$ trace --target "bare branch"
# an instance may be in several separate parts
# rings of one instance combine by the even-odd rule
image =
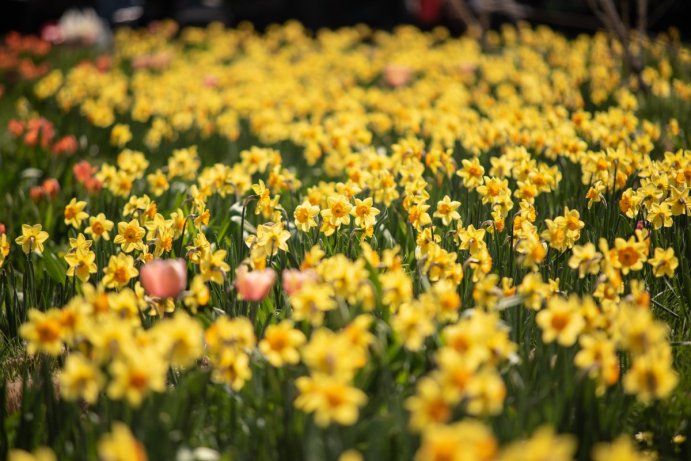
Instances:
[[[483,35],[484,31],[482,26],[477,18],[466,2],[465,0],[447,0],[452,10],[465,24],[470,35],[476,37]]]
[[[624,56],[623,56],[627,71],[634,73],[638,79],[639,85],[643,88],[647,88],[641,78],[642,65],[640,57],[632,52],[630,40],[631,35],[629,26],[625,24],[615,6],[614,0],[587,0],[589,5],[598,18],[602,21],[609,33],[621,43]],[[643,6],[645,10],[642,14],[640,9],[638,11],[639,17],[639,28],[641,25],[641,20],[645,25],[645,20],[641,15],[645,16],[647,12],[647,0],[639,0],[638,5],[639,8]]]
[[[647,28],[647,18],[648,0],[638,0],[637,5],[637,17],[638,15],[637,28],[639,37],[645,37]]]

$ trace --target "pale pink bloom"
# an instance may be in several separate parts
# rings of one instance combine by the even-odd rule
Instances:
[[[172,59],[172,55],[168,53],[164,52],[160,52],[153,54],[147,54],[134,57],[132,64],[133,68],[138,69],[146,69],[150,68],[157,69],[162,69],[168,66]]]
[[[203,84],[205,87],[214,88],[218,86],[219,80],[217,76],[209,74],[208,74],[203,77]]]
[[[318,278],[317,272],[312,269],[309,269],[302,271],[295,269],[287,269],[282,272],[282,286],[288,295],[291,295],[299,291],[305,283],[311,281],[316,282]]]
[[[403,86],[407,84],[411,79],[413,75],[412,69],[406,66],[395,64],[388,64],[384,69],[384,76],[386,83],[395,88]]]
[[[151,58],[149,54],[145,55],[137,56],[133,58],[131,63],[133,68],[136,69],[144,69],[149,67],[150,66]]]
[[[466,62],[458,64],[458,69],[461,74],[471,74],[475,72],[477,68],[477,64],[470,62]]]
[[[140,280],[147,294],[155,297],[162,298],[176,297],[181,292],[185,289],[187,282],[187,269],[186,262],[182,259],[168,260],[156,259],[142,266],[140,273]]]
[[[61,31],[59,26],[55,24],[48,24],[42,28],[41,33],[41,39],[51,43],[61,43],[63,40]]]
[[[260,301],[266,297],[276,280],[276,272],[272,269],[268,268],[261,271],[255,271],[249,272],[244,264],[237,270],[235,284],[240,299],[253,302]]]

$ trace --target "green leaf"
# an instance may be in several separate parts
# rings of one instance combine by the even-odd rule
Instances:
[[[66,275],[66,271],[67,267],[65,262],[61,259],[57,257],[54,253],[50,252],[46,252],[43,256],[43,261],[48,274],[54,281],[60,284],[64,282]]]

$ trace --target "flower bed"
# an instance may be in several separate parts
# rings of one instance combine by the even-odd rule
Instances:
[[[172,22],[143,30],[120,29],[107,56],[79,48],[53,48],[35,39],[7,36],[0,57],[6,75],[24,61],[22,75],[4,87],[2,122],[8,127],[0,139],[0,327],[2,334],[3,451],[12,459],[194,460],[223,459],[610,460],[685,459],[689,457],[691,276],[689,271],[691,158],[689,147],[690,54],[671,34],[642,42],[646,65],[639,79],[625,74],[620,48],[603,34],[568,39],[544,27],[508,26],[487,35],[485,43],[402,26],[391,33],[360,27],[310,34],[293,22],[257,34],[250,26],[178,30]]]

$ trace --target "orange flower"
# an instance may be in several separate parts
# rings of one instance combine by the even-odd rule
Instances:
[[[27,122],[26,130],[26,134],[24,138],[24,141],[27,146],[32,147],[36,146],[40,139],[40,146],[45,149],[49,146],[55,134],[54,128],[51,122],[42,117],[32,119]]]
[[[45,193],[50,199],[54,199],[60,191],[60,185],[56,178],[50,178],[43,181],[42,188]]]
[[[10,120],[8,124],[8,131],[13,135],[11,136],[17,137],[21,136],[24,130],[24,124],[22,121],[18,120]]]
[[[40,186],[32,186],[29,191],[29,195],[32,202],[37,203],[42,199],[45,193],[44,189]]]
[[[83,160],[73,165],[73,173],[76,179],[79,183],[83,184],[87,181],[92,178],[93,174],[97,171],[97,167],[92,166],[88,161]]]
[[[63,154],[67,155],[71,155],[75,153],[78,146],[76,138],[72,135],[68,135],[58,140],[53,146],[51,150],[53,154],[58,156]]]
[[[96,59],[95,64],[95,65],[97,69],[100,73],[104,73],[111,69],[112,65],[112,60],[110,56],[106,55],[101,55]]]

